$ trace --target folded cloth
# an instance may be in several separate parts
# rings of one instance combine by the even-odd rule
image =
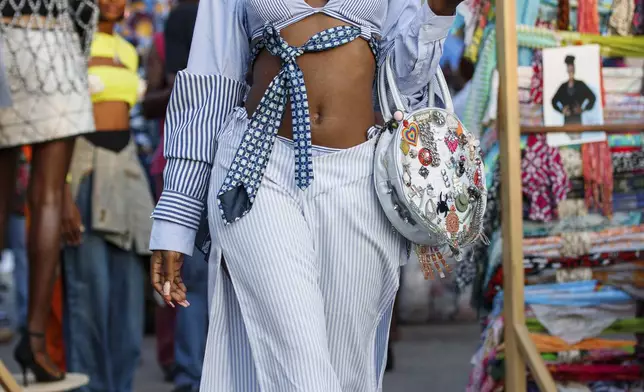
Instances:
[[[530,336],[534,343],[537,349],[541,353],[555,353],[564,351],[583,350],[609,349],[614,348],[631,348],[635,346],[636,342],[632,340],[613,340],[593,338],[587,339],[572,345],[568,344],[558,337],[540,334],[535,334],[531,333]],[[504,342],[498,348],[499,352],[504,350]]]
[[[626,313],[616,309],[609,309],[597,307],[582,307],[562,306],[540,305],[532,305],[531,308],[535,316],[550,334],[558,337],[569,344],[575,344],[585,339],[598,336],[605,330],[617,321],[621,317],[627,317],[633,314],[634,309]]]

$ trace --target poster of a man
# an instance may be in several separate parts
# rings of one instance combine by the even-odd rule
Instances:
[[[603,111],[601,95],[601,62],[600,49],[598,45],[583,45],[543,49],[543,113],[545,126],[594,125],[603,125]],[[606,134],[602,132],[585,132],[581,133],[548,133],[548,144],[555,146],[601,141],[606,140]]]
[[[554,109],[563,114],[565,125],[572,124],[582,124],[582,112],[592,110],[596,101],[596,96],[588,86],[581,80],[575,79],[575,56],[568,54],[565,58],[565,63],[568,75],[568,79],[558,89],[551,102]]]

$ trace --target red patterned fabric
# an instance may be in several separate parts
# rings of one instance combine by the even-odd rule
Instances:
[[[535,50],[533,55],[532,68],[533,71],[531,79],[530,96],[531,101],[536,104],[543,104],[543,71],[542,50]],[[536,27],[542,27],[550,29],[554,29],[552,23],[547,21],[537,20]]]
[[[600,25],[598,8],[598,4],[597,0],[578,0],[578,31],[582,33],[588,33],[599,34],[600,30]]]
[[[570,21],[569,23],[570,9],[569,0],[559,0],[558,5],[557,26],[559,30],[566,31],[569,29]]]
[[[533,72],[531,80],[530,91],[530,97],[531,101],[535,104],[543,104],[543,74],[542,51],[537,49],[534,53],[532,66]]]
[[[557,205],[565,198],[571,187],[570,182],[563,166],[561,156],[558,149],[547,144],[545,135],[541,134],[537,135],[533,134],[528,137],[524,156],[522,160],[522,177],[523,193],[527,198],[529,202],[528,219],[547,222],[557,218]]]
[[[589,209],[596,209],[602,211],[602,214],[608,217],[612,216],[613,200],[613,169],[610,148],[605,140],[604,142],[582,144],[582,151],[583,173],[585,183],[585,198],[586,204]]]

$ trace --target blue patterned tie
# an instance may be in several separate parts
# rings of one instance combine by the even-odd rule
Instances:
[[[269,85],[249,123],[217,198],[220,211],[225,222],[230,223],[238,220],[250,211],[263,177],[285,109],[288,92],[291,105],[295,162],[295,177],[297,186],[301,189],[306,189],[313,179],[313,170],[311,150],[312,146],[311,141],[310,118],[307,93],[303,73],[296,61],[297,57],[308,52],[318,52],[341,46],[354,40],[360,36],[360,28],[353,26],[340,26],[323,31],[313,36],[301,47],[290,46],[273,26],[267,25],[264,31],[263,38],[253,52],[256,54],[265,47],[272,55],[282,58],[282,68]]]

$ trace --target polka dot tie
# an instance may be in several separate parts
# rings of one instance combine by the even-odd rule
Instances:
[[[303,190],[307,188],[313,179],[312,149],[309,104],[303,73],[295,60],[304,53],[325,51],[351,42],[360,36],[361,29],[354,26],[341,26],[328,29],[314,35],[302,47],[295,47],[288,44],[273,26],[267,25],[264,30],[262,39],[254,49],[254,56],[264,48],[282,60],[282,68],[269,85],[250,121],[217,197],[218,206],[225,222],[230,223],[238,220],[250,211],[255,199],[270,157],[277,133],[283,117],[288,95],[292,115],[293,139],[295,162],[295,178],[297,186]],[[371,42],[371,47],[375,54],[377,46]]]

